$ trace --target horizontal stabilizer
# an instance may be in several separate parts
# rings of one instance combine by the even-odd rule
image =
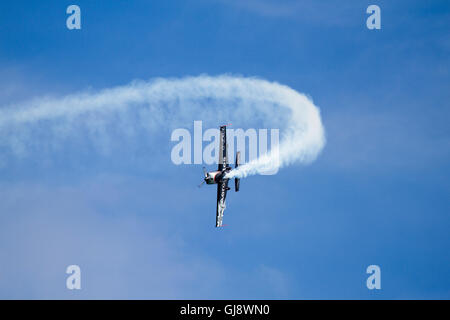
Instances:
[[[235,167],[236,169],[240,164],[240,152],[239,150],[236,154]],[[240,183],[240,179],[239,178],[235,178],[235,191],[238,192],[239,190]]]

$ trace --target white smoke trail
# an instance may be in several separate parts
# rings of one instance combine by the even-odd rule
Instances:
[[[309,163],[315,159],[324,146],[325,142],[324,128],[321,121],[319,109],[304,95],[297,92],[289,87],[277,85],[273,97],[277,100],[279,104],[285,106],[290,112],[288,120],[283,128],[283,135],[279,147],[231,171],[227,176],[229,178],[242,178],[255,174],[273,171],[296,162]]]
[[[37,144],[43,144],[42,139],[38,140],[36,132],[47,132],[44,138],[56,141],[66,138],[81,128],[88,132],[97,142],[97,147],[107,149],[108,139],[108,127],[120,127],[125,134],[131,135],[138,128],[150,131],[163,127],[174,127],[184,125],[196,119],[217,121],[217,125],[229,120],[237,119],[239,123],[247,123],[255,120],[280,128],[281,138],[278,153],[271,152],[230,172],[228,177],[245,177],[275,167],[288,165],[297,162],[307,163],[314,160],[325,144],[324,132],[318,108],[304,95],[284,85],[255,78],[223,75],[218,77],[203,76],[174,79],[157,79],[146,82],[134,82],[128,85],[99,91],[69,95],[61,98],[39,98],[32,101],[0,107],[0,154],[9,152],[16,155],[20,155]]]

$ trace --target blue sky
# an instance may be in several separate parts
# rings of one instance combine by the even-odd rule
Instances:
[[[166,128],[149,143],[144,135],[135,141],[118,141],[111,152],[103,154],[85,138],[68,138],[62,147],[35,150],[25,157],[0,157],[0,298],[133,298],[368,299],[450,299],[449,142],[449,1],[320,1],[168,1],[26,1],[5,1],[0,4],[0,107],[39,97],[64,95],[87,90],[97,90],[158,77],[234,74],[259,77],[284,84],[311,97],[321,110],[328,143],[314,164],[285,167],[276,176],[255,176],[241,181],[241,193],[230,193],[224,219],[228,228],[214,229],[215,188],[197,188],[202,173],[199,165],[174,166],[170,160],[170,131],[175,128]],[[66,290],[65,268],[74,263],[82,269],[82,290]],[[81,7],[82,30],[67,30],[65,9],[72,3]],[[381,7],[382,30],[366,29],[366,7],[374,3]],[[381,266],[381,291],[366,289],[366,267],[372,264]],[[33,137],[46,146],[46,135]]]

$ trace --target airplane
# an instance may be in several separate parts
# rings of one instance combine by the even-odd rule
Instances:
[[[204,175],[204,181],[198,186],[201,187],[205,181],[207,185],[217,184],[217,195],[216,218],[216,227],[222,227],[223,215],[226,206],[225,202],[227,191],[231,189],[228,185],[230,179],[226,178],[226,174],[232,170],[232,168],[228,163],[226,129],[227,124],[220,127],[219,154],[218,170],[216,171],[207,172],[205,167],[203,167]],[[237,151],[235,161],[235,169],[240,165],[240,152]],[[240,183],[240,179],[235,177],[235,192],[239,192]]]

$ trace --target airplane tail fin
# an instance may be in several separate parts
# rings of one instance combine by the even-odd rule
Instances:
[[[240,164],[240,152],[239,150],[236,154],[235,167],[236,169]],[[239,190],[240,184],[240,180],[239,178],[235,178],[235,192],[238,192]]]

